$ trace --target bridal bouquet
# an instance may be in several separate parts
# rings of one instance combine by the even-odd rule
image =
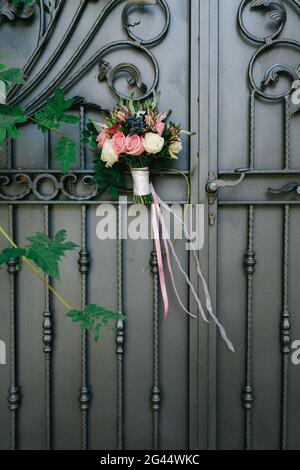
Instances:
[[[100,189],[109,189],[113,188],[117,191],[121,185],[120,174],[122,176],[124,167],[131,170],[133,181],[133,196],[134,203],[143,204],[152,204],[151,220],[157,258],[160,288],[164,307],[165,318],[168,318],[169,306],[169,297],[165,275],[165,263],[167,268],[176,297],[183,311],[191,316],[196,316],[185,307],[178,290],[171,261],[172,254],[196,301],[203,320],[209,322],[205,310],[191,280],[181,264],[174,247],[162,209],[174,216],[183,228],[184,234],[187,240],[191,241],[187,224],[158,196],[153,185],[149,182],[150,169],[168,160],[177,160],[179,154],[182,150],[181,134],[193,135],[192,133],[182,130],[180,125],[170,122],[166,122],[169,113],[162,113],[157,109],[159,95],[142,103],[131,100],[121,100],[106,119],[104,123],[90,123],[84,137],[98,147],[100,155],[95,164],[95,178]],[[206,301],[205,306],[208,314],[213,319],[229,349],[234,352],[234,348],[227,336],[225,330],[214,313],[207,283],[201,269],[200,263],[196,250],[192,248],[197,267],[197,272],[199,279],[202,284]],[[165,254],[165,262],[164,264],[163,250]]]
[[[103,179],[110,180],[107,170],[114,171],[114,175],[124,167],[130,169],[133,180],[133,202],[141,204],[151,204],[153,200],[150,189],[150,170],[159,160],[173,160],[178,159],[178,155],[182,150],[181,134],[193,135],[183,130],[173,122],[165,123],[169,113],[160,113],[157,107],[159,94],[152,99],[148,99],[142,103],[131,100],[121,100],[106,119],[104,123],[93,123],[99,133],[96,139],[100,153],[100,163],[96,162],[95,168],[96,174],[95,179],[103,186]]]

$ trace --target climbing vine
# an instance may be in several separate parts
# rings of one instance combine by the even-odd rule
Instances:
[[[60,279],[59,264],[67,252],[76,250],[77,244],[66,240],[66,231],[62,230],[57,233],[52,241],[45,233],[37,232],[27,238],[28,244],[23,247],[18,247],[0,225],[0,234],[8,241],[9,247],[0,252],[0,266],[14,259],[28,266],[41,282],[46,285],[67,310],[66,316],[73,322],[80,325],[81,330],[89,330],[93,332],[96,342],[103,328],[114,331],[116,321],[125,318],[120,314],[94,304],[87,305],[83,310],[78,310],[65,301],[62,297],[48,282],[41,273],[42,272],[55,279]],[[54,152],[54,159],[58,162],[62,172],[67,174],[77,157],[77,147],[88,144],[93,133],[93,126],[90,122],[82,136],[82,141],[79,142],[61,133],[60,128],[62,124],[73,125],[79,123],[79,117],[70,112],[75,103],[76,98],[66,99],[62,90],[57,89],[47,101],[43,109],[31,116],[25,113],[21,106],[11,106],[4,103],[0,104],[0,147],[4,144],[7,138],[17,139],[19,135],[19,126],[31,122],[43,133],[50,131],[58,135],[59,139]],[[22,70],[17,68],[7,68],[4,64],[0,64],[0,82],[7,92],[12,85],[24,84],[25,80]],[[13,4],[28,3],[25,1],[13,0]],[[95,147],[91,144],[90,150],[95,152]]]

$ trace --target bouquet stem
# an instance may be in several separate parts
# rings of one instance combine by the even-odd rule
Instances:
[[[143,196],[141,196],[133,195],[133,203],[136,204],[148,205],[152,204],[153,200],[153,198],[151,194]]]

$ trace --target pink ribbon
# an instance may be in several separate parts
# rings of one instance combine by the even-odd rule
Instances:
[[[178,301],[183,310],[188,314],[194,317],[186,308],[183,303],[178,292],[170,260],[170,249],[175,260],[189,287],[196,301],[203,320],[208,323],[208,320],[206,316],[199,297],[187,274],[182,267],[170,238],[163,216],[160,206],[161,206],[175,217],[179,221],[183,228],[186,239],[191,241],[186,227],[184,223],[159,197],[155,191],[152,183],[150,186],[154,202],[152,209],[152,222],[158,259],[160,278],[160,282],[165,308],[165,318],[167,317],[169,305],[164,273],[163,262],[161,251],[161,246],[159,236],[159,222],[162,228],[163,241],[166,253],[167,264],[173,288]],[[228,349],[234,352],[234,346],[228,338],[225,329],[213,312],[211,300],[207,284],[201,270],[199,259],[194,249],[192,250],[197,266],[197,273],[202,283],[203,288],[206,300],[206,309],[218,328],[222,337],[227,345]]]
[[[157,213],[154,204],[151,208],[152,212],[152,222],[153,232],[155,243],[157,258],[158,262],[159,278],[161,291],[164,304],[164,314],[166,320],[168,316],[169,306],[169,301],[168,296],[165,279],[164,269],[162,255],[160,240],[159,229],[159,225]]]
[[[152,185],[151,190],[154,202],[154,209],[155,209],[160,222],[162,227],[162,237],[166,254],[167,265],[173,288],[177,299],[182,309],[189,315],[197,319],[197,317],[187,310],[182,301],[178,292],[173,272],[171,264],[169,247],[168,244],[171,243],[170,236],[165,223],[160,207],[157,195]]]

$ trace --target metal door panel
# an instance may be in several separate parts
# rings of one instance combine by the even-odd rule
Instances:
[[[117,310],[119,290],[122,290],[124,311],[128,318],[124,339],[117,351],[116,339],[106,332],[98,345],[90,338],[86,339],[65,317],[63,308],[33,277],[24,267],[15,276],[15,296],[8,290],[9,276],[5,269],[0,272],[3,297],[1,304],[0,331],[9,345],[9,308],[16,311],[16,337],[15,342],[16,364],[14,368],[14,351],[8,355],[8,365],[0,368],[1,418],[0,448],[41,449],[46,448],[65,449],[168,448],[184,449],[188,447],[188,353],[189,349],[188,320],[172,298],[169,321],[165,322],[157,316],[162,310],[153,298],[154,284],[158,280],[149,269],[143,270],[150,260],[153,246],[151,241],[124,241],[121,254],[123,261],[120,277],[120,247],[118,241],[99,241],[96,236],[97,217],[96,210],[100,202],[109,201],[106,193],[84,203],[75,195],[88,188],[68,186],[75,198],[71,199],[59,190],[57,196],[48,201],[44,196],[52,194],[61,177],[57,163],[51,158],[58,138],[54,135],[44,137],[30,125],[23,128],[18,142],[12,144],[11,153],[1,152],[0,168],[22,168],[33,181],[40,174],[47,174],[46,179],[37,187],[38,195],[32,191],[25,198],[0,204],[1,222],[20,244],[34,229],[52,234],[64,227],[70,238],[88,251],[91,262],[88,277],[79,273],[78,253],[71,253],[61,268],[61,281],[53,284],[64,297],[78,308],[83,301],[94,302]],[[161,43],[147,49],[154,56],[159,68],[159,87],[162,91],[161,109],[173,107],[173,119],[189,129],[190,51],[190,2],[171,0],[169,4],[171,19],[169,32]],[[112,41],[129,40],[120,18],[126,1],[106,1],[88,2],[72,34],[41,81],[21,102],[26,106],[46,88],[50,92],[51,83],[90,34],[96,17],[109,5],[113,7],[103,22],[97,26],[93,39],[64,77],[64,81],[81,68],[99,48]],[[35,46],[39,20],[38,10],[29,21],[1,22],[0,36],[7,65],[21,66]],[[99,59],[68,91],[69,96],[78,95],[107,109],[112,107],[116,98],[105,81],[98,83]],[[69,26],[80,1],[64,2],[60,17],[29,77],[34,77],[46,66]],[[125,61],[140,67],[143,79],[150,88],[154,76],[151,62],[145,52],[141,52],[137,45],[133,47],[118,48],[103,58],[114,66]],[[134,33],[149,38],[159,34],[165,23],[163,1],[157,6],[148,6],[143,13],[136,8],[131,17],[141,16],[141,25],[136,25]],[[172,173],[156,177],[154,182],[161,196],[167,201],[184,202],[186,195],[186,186],[182,177]],[[7,392],[11,384],[10,371],[14,371],[21,392],[16,413],[7,411]],[[92,169],[94,157],[88,152],[79,151],[75,168],[79,177]],[[155,411],[153,386],[159,366],[160,411]],[[47,330],[43,322],[49,315],[48,306],[50,310],[52,346],[44,353]],[[182,158],[177,168],[189,171],[189,144],[187,138]],[[177,249],[183,265],[188,269],[188,256],[183,243],[178,242]],[[77,140],[80,135],[80,126],[62,129]],[[188,290],[178,274],[178,284],[182,298],[188,299]],[[87,109],[84,118],[101,119],[96,111]],[[124,78],[115,82],[120,90],[130,91]],[[10,190],[12,195],[21,189],[16,185]]]
[[[114,309],[118,307],[118,294],[122,291],[124,313],[128,316],[124,338],[118,330],[119,345],[111,335],[105,334],[98,345],[84,336],[64,318],[64,309],[50,296],[52,350],[44,353],[48,296],[23,267],[17,275],[0,270],[1,301],[0,332],[8,344],[8,366],[0,368],[0,448],[14,448],[14,429],[18,448],[166,449],[299,448],[298,392],[299,388],[298,366],[292,363],[291,353],[283,353],[283,339],[294,344],[300,337],[298,314],[298,267],[299,199],[296,193],[274,195],[267,191],[300,179],[299,164],[299,113],[292,117],[290,140],[284,103],[251,98],[248,74],[249,61],[259,45],[246,42],[236,21],[240,0],[168,0],[170,11],[170,29],[163,41],[149,48],[159,65],[159,87],[162,91],[161,109],[173,107],[172,118],[198,133],[190,142],[186,141],[182,158],[177,167],[191,174],[191,201],[206,204],[205,248],[200,252],[201,265],[208,279],[214,308],[236,347],[235,355],[228,352],[213,326],[186,318],[172,297],[169,322],[161,319],[162,305],[156,297],[157,277],[147,268],[153,247],[151,241],[99,241],[96,236],[97,205],[108,200],[107,193],[83,203],[77,195],[73,200],[61,192],[50,202],[43,197],[53,191],[53,182],[41,185],[42,195],[31,194],[18,201],[0,201],[0,221],[20,244],[33,229],[54,233],[64,226],[72,239],[89,252],[91,263],[88,277],[78,271],[78,255],[72,253],[62,265],[62,282],[54,285],[78,307],[82,302],[97,302]],[[0,169],[25,167],[33,180],[39,173],[51,173],[54,183],[62,178],[52,157],[56,136],[43,138],[32,126],[25,126],[17,143],[0,160]],[[23,101],[27,104],[52,81],[92,31],[92,23],[109,1],[89,2],[76,26],[76,30],[43,80]],[[33,47],[39,25],[37,15],[27,22],[1,23],[0,38],[5,38],[5,63],[21,66]],[[120,21],[125,1],[117,2],[65,78],[69,79],[100,47],[111,41],[129,39]],[[105,81],[98,83],[98,60],[69,90],[69,95],[79,95],[108,109],[112,107],[115,97]],[[67,2],[49,40],[33,70],[33,75],[43,68],[63,36],[79,3]],[[126,60],[140,67],[143,79],[150,87],[153,73],[148,54],[133,47],[114,50],[103,58],[114,65]],[[252,170],[238,187],[220,191],[214,203],[209,205],[205,188],[210,169],[221,179],[236,180],[235,169],[250,166]],[[155,187],[166,201],[184,202],[186,189],[184,179],[172,173],[154,176]],[[142,20],[133,32],[150,37],[160,32],[165,22],[161,7],[148,7],[141,15]],[[254,77],[259,83],[265,70],[275,62],[296,61],[300,53],[277,47],[268,56],[262,55],[254,66]],[[274,25],[262,11],[245,10],[245,21],[248,29],[258,34],[269,33]],[[296,1],[285,2],[287,21],[280,37],[299,39],[299,13]],[[21,395],[16,416],[8,409],[6,400],[12,372],[16,373]],[[198,283],[194,262],[184,248],[183,242],[177,242],[176,248],[194,283]],[[77,175],[90,174],[94,156],[81,151],[76,165]],[[176,274],[180,292],[195,313],[197,308],[181,277]],[[291,330],[283,322],[283,309],[289,307]],[[272,92],[280,90],[289,83],[283,76]],[[14,364],[14,336],[9,329],[16,326],[16,368]],[[117,79],[116,86],[128,91],[126,81]],[[86,109],[86,117],[100,118],[96,111]],[[76,139],[80,133],[79,126],[68,132]],[[15,308],[16,322],[9,325]]]
[[[211,146],[207,154],[208,168],[223,180],[236,180],[235,168],[251,168],[239,186],[220,190],[214,203],[208,206],[212,221],[209,238],[211,247],[210,254],[211,287],[215,288],[217,312],[225,327],[230,332],[237,350],[235,355],[231,355],[217,336],[217,358],[210,361],[210,385],[216,394],[210,402],[213,422],[215,409],[217,425],[212,434],[210,447],[222,449],[259,449],[298,448],[297,406],[292,398],[298,385],[294,378],[296,373],[291,354],[293,339],[298,333],[295,317],[298,273],[295,263],[291,264],[294,254],[299,201],[296,192],[273,194],[268,188],[279,188],[299,178],[298,150],[299,146],[299,115],[292,116],[290,125],[287,109],[288,102],[283,99],[273,102],[261,99],[251,92],[248,71],[251,58],[260,45],[246,41],[236,17],[241,2],[212,2],[211,24],[215,25],[214,15],[218,17],[219,30],[214,34],[210,59],[218,69],[214,74],[213,90],[209,100],[209,110],[217,127],[218,150]],[[274,64],[299,63],[299,51],[269,43],[268,52],[261,55],[254,65],[253,75],[259,87],[266,71]],[[272,25],[259,9],[249,9],[250,1],[243,15],[248,30],[257,34],[270,34]],[[299,41],[299,5],[283,2],[287,10],[287,22],[279,38],[290,38]],[[281,93],[289,88],[290,83],[285,76],[273,87],[268,87],[267,92]],[[215,351],[214,336],[209,350]]]

